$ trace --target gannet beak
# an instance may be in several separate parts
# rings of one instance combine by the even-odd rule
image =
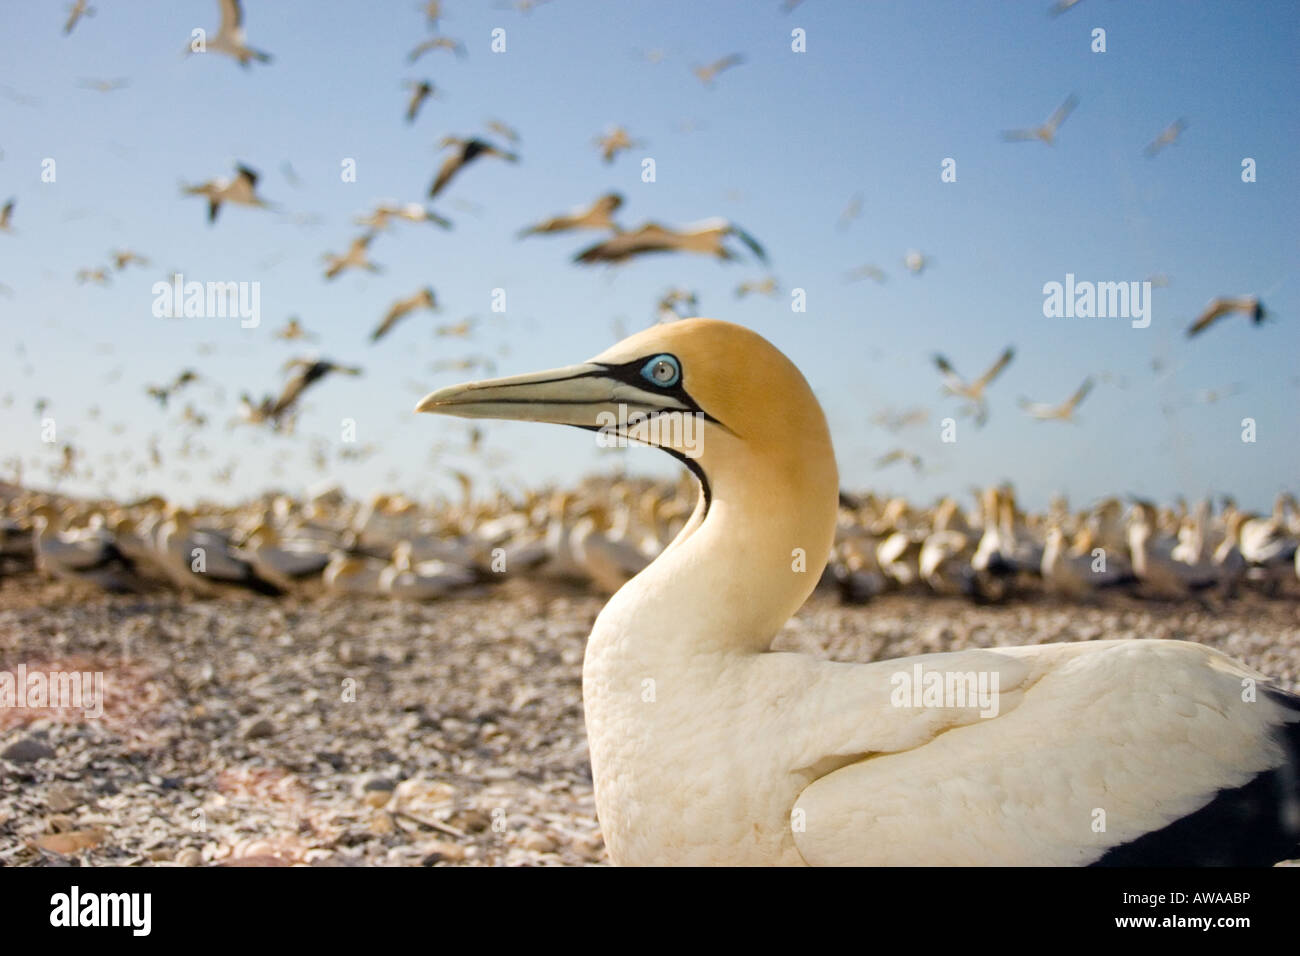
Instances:
[[[590,362],[562,368],[453,386],[430,393],[417,404],[415,411],[443,414],[467,418],[485,418],[543,422],[595,428],[605,423],[602,413],[616,413],[621,403],[627,410],[650,414],[667,410],[691,410],[689,406],[671,394],[643,389],[631,383],[621,368]]]

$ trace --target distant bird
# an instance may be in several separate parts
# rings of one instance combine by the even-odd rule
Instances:
[[[680,232],[653,222],[646,223],[636,230],[620,233],[577,253],[574,261],[584,263],[604,262],[619,263],[640,255],[659,252],[689,252],[714,256],[723,260],[737,259],[736,254],[724,246],[724,240],[731,235],[739,238],[762,263],[767,261],[765,252],[755,239],[736,225],[723,219],[710,219],[695,224]]]
[[[110,280],[106,269],[102,268],[89,269],[85,268],[77,270],[76,279],[79,284],[84,284],[91,282],[102,285],[108,284]]]
[[[439,149],[456,146],[456,151],[445,160],[430,188],[429,198],[436,197],[462,168],[479,157],[485,155],[497,157],[513,163],[518,162],[518,156],[477,138],[466,139],[448,136],[439,143]]]
[[[696,66],[692,68],[694,75],[706,86],[711,86],[718,75],[724,71],[745,62],[742,54],[731,54],[704,66]]]
[[[746,281],[739,284],[735,291],[736,298],[743,298],[750,294],[759,294],[767,296],[775,296],[778,291],[778,286],[774,277],[769,276],[762,280],[754,281]]]
[[[150,264],[148,259],[130,250],[117,250],[111,253],[115,268],[119,271],[123,270],[129,265],[136,264],[142,267],[146,267]]]
[[[199,185],[182,187],[184,195],[201,195],[207,197],[209,202],[209,223],[215,222],[221,205],[227,203],[264,208],[270,208],[270,204],[254,193],[259,175],[253,170],[241,164],[236,164],[237,175],[231,179],[221,178],[205,182]]]
[[[413,123],[424,101],[435,94],[434,85],[427,80],[409,81],[405,85],[413,91],[405,114],[407,123]]]
[[[459,41],[447,36],[435,36],[419,43],[408,55],[409,62],[414,63],[425,53],[432,50],[443,49],[449,50],[459,57],[463,57],[467,54],[464,45]]]
[[[929,411],[924,408],[915,408],[899,412],[887,409],[877,413],[871,417],[871,422],[892,432],[897,432],[909,427],[924,424],[929,418]]]
[[[199,379],[198,373],[191,369],[184,369],[168,384],[161,386],[148,386],[145,391],[149,396],[157,401],[162,408],[166,408],[171,397],[187,385],[191,384]]]
[[[427,0],[422,9],[427,22],[427,26],[431,29],[436,29],[439,22],[442,17],[442,11],[441,0]]]
[[[371,261],[368,257],[368,247],[376,233],[369,232],[352,240],[347,252],[341,255],[326,254],[324,257],[327,267],[324,274],[326,279],[333,279],[349,268],[361,268],[373,273],[382,271],[380,267]]]
[[[367,227],[373,231],[386,231],[394,218],[414,223],[427,222],[448,230],[453,227],[450,221],[417,203],[409,203],[402,205],[384,203],[379,205],[370,215],[355,218],[353,222]]]
[[[465,338],[469,336],[477,323],[476,318],[471,317],[462,320],[457,323],[439,326],[434,330],[437,337],[446,337]]]
[[[1077,391],[1064,402],[1057,406],[1040,403],[1033,403],[1023,398],[1019,400],[1019,405],[1032,417],[1041,421],[1050,420],[1055,420],[1067,422],[1074,422],[1073,412],[1091,390],[1093,386],[1093,380],[1090,376],[1081,385]]]
[[[1144,152],[1147,157],[1153,157],[1166,146],[1174,143],[1186,126],[1185,119],[1179,118],[1167,127],[1149,144],[1145,147]]]
[[[370,338],[372,342],[377,341],[391,330],[396,323],[412,311],[421,308],[427,308],[434,311],[438,308],[434,291],[431,287],[425,287],[410,296],[396,301],[392,304],[379,324],[371,333]]]
[[[914,275],[920,275],[930,264],[932,260],[921,252],[916,250],[909,250],[904,257],[904,265],[906,269]]]
[[[1078,103],[1077,97],[1072,93],[1043,125],[1033,128],[1007,131],[1002,134],[1003,139],[1008,142],[1037,140],[1049,145],[1054,145],[1055,137],[1060,127],[1068,116],[1072,113]]]
[[[518,238],[524,238],[531,235],[555,233],[581,229],[606,229],[618,232],[618,227],[611,218],[624,202],[623,197],[617,193],[607,193],[594,201],[589,207],[573,209],[569,212],[552,217],[525,228],[518,234]]]
[[[80,20],[84,17],[93,17],[96,12],[96,8],[90,7],[86,0],[77,0],[69,9],[69,15],[64,27],[63,31],[65,35],[69,35]]]
[[[1261,325],[1267,314],[1259,297],[1255,295],[1233,297],[1221,297],[1213,299],[1198,317],[1188,328],[1186,333],[1188,337],[1193,337],[1204,331],[1221,318],[1234,312],[1240,312],[1249,317],[1254,324]]]
[[[509,142],[516,144],[520,141],[520,135],[516,130],[499,120],[490,120],[485,125],[488,130],[497,134]]]
[[[275,338],[287,341],[295,341],[301,339],[312,340],[317,337],[310,333],[302,327],[297,317],[291,317],[287,322],[285,326],[273,333]]]
[[[602,136],[595,138],[595,143],[600,150],[604,162],[608,164],[612,163],[619,152],[644,145],[639,141],[631,139],[626,129],[622,126],[614,126]]]
[[[124,77],[109,80],[84,78],[80,80],[78,84],[81,88],[88,89],[103,93],[109,93],[129,86],[129,80]]]
[[[15,205],[15,199],[10,198],[0,210],[0,232],[12,232],[12,216]]]
[[[353,376],[362,375],[362,370],[357,367],[340,365],[328,360],[295,359],[285,364],[285,370],[293,369],[297,371],[286,384],[279,397],[265,405],[266,418],[276,422],[293,408],[305,390],[333,372]]]
[[[1082,0],[1058,0],[1049,9],[1048,13],[1052,16],[1058,16],[1078,4]]]
[[[206,51],[224,54],[233,58],[246,70],[252,60],[268,64],[272,59],[270,55],[247,46],[244,26],[241,0],[218,0],[221,19],[217,34],[206,40],[205,47]],[[195,52],[191,46],[186,46],[186,55]]]
[[[672,288],[662,296],[656,306],[659,322],[668,322],[691,316],[698,302],[695,292],[679,288]],[[687,306],[688,310],[684,315],[680,306]]]
[[[1014,349],[1008,346],[991,367],[980,377],[969,383],[960,378],[953,367],[944,356],[935,353],[933,361],[943,376],[945,393],[967,399],[975,407],[977,424],[982,425],[987,421],[987,405],[984,392],[994,379],[1001,373],[1014,357]]]
[[[846,275],[846,281],[858,281],[862,279],[869,278],[874,280],[879,283],[884,283],[887,279],[887,275],[878,267],[873,264],[865,264],[854,269]]]
[[[913,467],[914,471],[920,471],[923,463],[919,455],[899,448],[891,451],[875,460],[874,467],[878,469],[897,462],[905,462]]]
[[[859,193],[853,196],[849,203],[842,212],[838,221],[838,228],[843,229],[847,228],[850,223],[860,217],[862,211],[863,201],[863,195]]]

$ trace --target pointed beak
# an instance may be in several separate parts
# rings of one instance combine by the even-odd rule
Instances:
[[[599,412],[610,410],[618,400],[616,392],[627,387],[610,375],[606,367],[591,362],[559,369],[451,386],[431,393],[419,402],[414,411],[443,414],[466,418],[483,418],[533,421],[593,427],[598,424],[596,417]]]

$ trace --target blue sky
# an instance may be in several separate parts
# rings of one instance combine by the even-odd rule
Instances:
[[[32,483],[58,454],[41,440],[37,398],[96,475],[62,482],[67,491],[229,497],[332,478],[359,495],[383,488],[450,492],[456,467],[512,487],[566,479],[610,467],[671,476],[677,466],[656,451],[600,452],[588,432],[540,425],[483,423],[485,458],[466,452],[467,423],[410,413],[418,394],[476,374],[430,371],[436,360],[487,354],[501,375],[579,362],[654,320],[654,302],[671,285],[699,292],[699,313],[752,326],[792,357],[818,392],[832,425],[844,485],[926,498],[1010,479],[1032,505],[1061,490],[1078,503],[1112,492],[1167,497],[1222,492],[1259,507],[1300,477],[1300,291],[1297,286],[1300,5],[1086,1],[1053,19],[1045,2],[807,2],[786,14],[777,0],[735,2],[555,0],[527,14],[490,3],[448,0],[440,31],[466,43],[466,58],[435,50],[411,66],[405,54],[429,33],[415,2],[245,2],[249,43],[276,58],[245,71],[225,56],[181,56],[193,27],[217,28],[216,0],[105,0],[65,38],[63,2],[7,3],[0,58],[0,199],[15,196],[14,234],[1,236],[0,462],[20,458]],[[624,194],[623,224],[730,217],[766,244],[782,296],[735,298],[736,284],[767,274],[758,263],[654,256],[614,269],[571,265],[592,232],[516,241],[520,227],[611,190]],[[495,117],[520,131],[518,166],[486,159],[466,170],[433,205],[456,222],[452,231],[401,223],[370,247],[385,272],[323,280],[321,255],[341,251],[360,230],[350,220],[380,200],[423,201],[446,134],[478,134]],[[296,437],[226,427],[240,391],[277,392],[286,359],[310,351],[365,367],[363,378],[331,380],[307,394]],[[1170,277],[1154,294],[1152,326],[1138,330],[1122,319],[1044,319],[1042,286],[1070,274],[1101,282]],[[153,317],[151,285],[177,269],[189,279],[260,282],[262,323]],[[991,389],[988,427],[959,418],[957,443],[939,441],[939,421],[958,407],[942,395],[930,355],[941,350],[965,376],[976,376],[1010,343],[1017,358]],[[181,197],[178,185],[227,174],[236,159],[261,172],[260,191],[283,212],[227,207],[211,228],[202,199]],[[1189,342],[1182,331],[1212,296],[1256,292],[1277,320],[1256,329],[1237,315]],[[414,315],[373,347],[366,337],[390,302],[430,283],[443,311]],[[1031,421],[1015,400],[1061,401],[1088,375],[1104,376],[1071,425]],[[1001,142],[1000,130],[1039,124],[1072,92],[1080,102],[1053,145]],[[115,274],[108,288],[73,281],[122,246],[149,256],[152,265]],[[187,366],[206,377],[164,414],[143,392]],[[591,140],[616,122],[645,144],[605,166]],[[928,407],[929,423],[892,435],[869,421],[878,410]],[[408,127],[404,80],[428,77],[442,91]],[[359,444],[379,447],[363,462],[337,460],[340,419],[356,418]],[[706,90],[689,68],[738,51],[747,58]],[[187,401],[212,419],[190,439],[208,458],[180,458]],[[873,458],[897,446],[920,453],[926,469],[873,469]],[[1142,148],[1179,116],[1189,124],[1178,142],[1150,160]],[[279,343],[270,334],[295,314],[320,342]],[[434,337],[432,327],[479,316],[471,341]],[[869,262],[886,270],[888,281],[846,283],[845,272]],[[107,95],[79,87],[80,79],[121,77],[130,85]],[[313,437],[330,444],[328,469],[317,472],[307,451]],[[934,260],[920,277],[901,266],[909,248]],[[155,434],[165,464],[137,476]],[[862,217],[840,229],[839,215],[861,193]],[[789,290],[806,289],[808,312],[791,312]],[[507,313],[490,313],[492,289],[507,290]],[[1107,53],[1090,52],[1092,28],[1106,29]],[[216,487],[210,474],[234,461],[233,482]],[[657,182],[641,183],[640,159],[656,160]],[[1257,161],[1258,182],[1241,182],[1242,157]],[[490,53],[490,32],[505,28],[507,52]],[[340,181],[342,159],[357,160],[357,183]],[[1244,417],[1257,420],[1258,441],[1239,440]],[[807,53],[792,53],[790,31],[806,30]],[[940,182],[940,163],[955,158],[957,182]],[[41,182],[43,159],[57,161],[57,181]],[[1200,391],[1237,391],[1211,404]]]

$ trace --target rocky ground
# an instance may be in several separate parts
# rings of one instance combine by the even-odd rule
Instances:
[[[0,865],[519,865],[579,865],[606,862],[594,807],[582,715],[580,674],[585,637],[604,599],[578,591],[521,582],[432,605],[321,597],[189,599],[174,595],[110,597],[28,575],[0,581],[0,670],[102,671],[108,700],[102,718],[87,721],[78,711],[0,708]],[[867,660],[976,646],[1125,637],[1182,638],[1209,644],[1278,679],[1286,687],[1300,690],[1300,604],[1251,596],[1214,609],[1194,604],[1160,605],[1122,598],[1091,607],[1034,601],[978,607],[959,600],[894,596],[854,609],[818,593],[779,636],[775,646],[847,660]]]

